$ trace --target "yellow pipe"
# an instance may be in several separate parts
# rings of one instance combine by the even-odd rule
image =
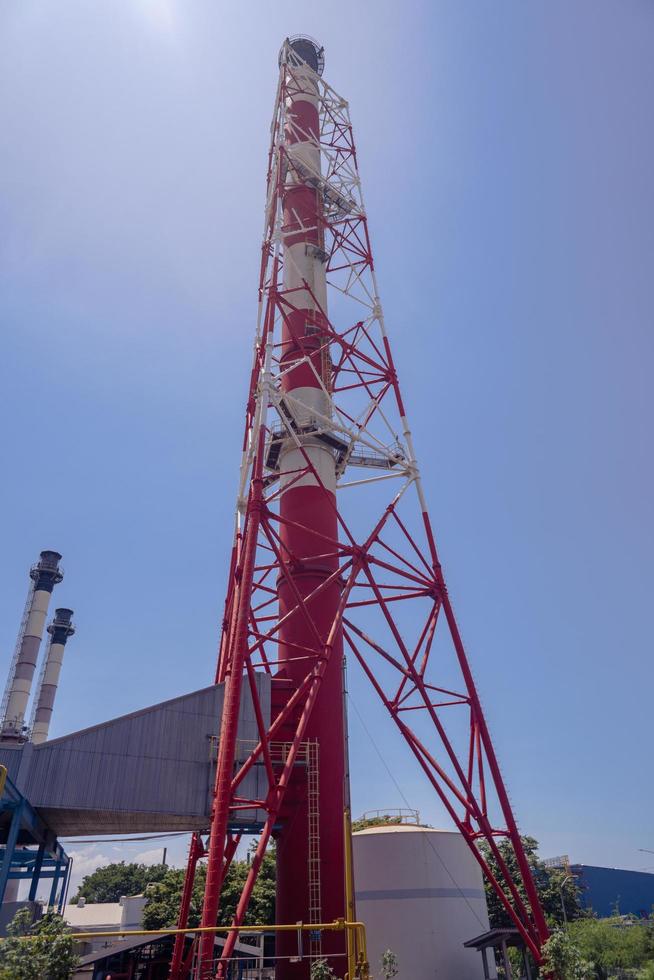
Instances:
[[[367,980],[369,968],[367,953],[367,939],[365,925],[362,921],[347,921],[343,919],[337,919],[329,923],[259,924],[236,926],[197,927],[184,929],[168,928],[144,930],[121,930],[69,933],[69,937],[77,941],[102,938],[121,938],[133,936],[154,936],[183,934],[222,933],[236,932],[241,933],[255,933],[265,931],[311,931],[315,930],[334,931],[347,930],[349,936],[351,932],[355,933],[358,941],[355,947],[357,949],[354,972],[351,976],[351,980],[357,977],[361,980]],[[56,938],[58,936],[36,935],[16,937],[22,940]],[[349,940],[348,942],[348,963],[349,961]],[[0,943],[6,940],[0,938]]]
[[[126,936],[137,935],[153,935],[198,934],[210,932],[214,933],[221,932],[227,933],[234,931],[244,933],[249,933],[265,931],[310,931],[317,930],[334,931],[356,929],[361,926],[365,929],[364,923],[354,922],[346,922],[340,918],[330,923],[304,924],[258,924],[247,926],[228,926],[200,927],[180,929],[165,928],[150,930],[132,930],[83,933],[71,933],[71,938],[80,939],[94,937]]]
[[[175,928],[167,928],[144,930],[124,930],[100,931],[81,933],[69,933],[70,938],[77,940],[96,938],[155,935],[197,934],[210,932],[215,933],[228,933],[234,931],[242,933],[252,933],[266,931],[306,931],[321,930],[328,931],[355,930],[361,934],[364,950],[366,945],[365,924],[357,921],[351,922],[340,918],[330,923],[266,924],[260,924],[233,926],[198,927],[181,929]],[[26,939],[34,938],[48,938],[43,936],[28,936],[19,937]]]

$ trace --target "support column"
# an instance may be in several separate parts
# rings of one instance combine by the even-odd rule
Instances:
[[[530,963],[529,958],[529,954],[528,950],[524,947],[523,954],[523,961],[525,970],[525,974],[526,980],[532,980],[532,972]]]
[[[501,947],[502,962],[504,967],[506,980],[512,980],[512,972],[508,955],[506,940],[502,940]]]
[[[7,886],[9,879],[13,855],[17,844],[23,813],[23,804],[22,801],[16,805],[13,813],[7,840],[5,847],[5,853],[3,861],[0,867],[0,904],[4,903],[5,899]]]
[[[28,899],[31,902],[35,901],[37,893],[45,851],[45,844],[41,844],[38,849],[38,850],[35,862],[34,870],[29,892]]]
[[[53,879],[48,904],[48,911],[54,911],[54,909],[58,886],[61,874],[61,862],[57,860],[53,873]]]

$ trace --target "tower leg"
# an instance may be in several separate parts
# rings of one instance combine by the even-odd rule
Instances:
[[[177,924],[177,929],[185,929],[188,924],[188,919],[198,859],[204,855],[204,849],[200,833],[194,833],[191,839],[186,872]],[[182,963],[185,941],[184,933],[178,933],[175,938],[169,976],[170,980],[181,980],[182,975]]]

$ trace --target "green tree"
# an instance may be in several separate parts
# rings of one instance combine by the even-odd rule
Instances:
[[[647,959],[654,961],[654,906],[650,911],[650,917],[642,923],[645,933],[645,946]]]
[[[176,925],[184,878],[184,870],[170,869],[161,881],[149,885],[146,891],[148,899],[144,912],[144,927],[150,929],[168,928]],[[270,849],[264,857],[245,919],[246,924],[266,923],[271,925],[275,920],[275,890],[276,874],[274,850]],[[219,918],[220,924],[229,924],[233,918],[250,866],[250,860],[233,860],[222,888]],[[206,875],[205,865],[199,865],[196,873],[189,915],[189,927],[196,927],[200,922]]]
[[[252,894],[245,920],[246,924],[266,923],[271,924],[275,922],[276,864],[275,848],[271,848],[265,855]],[[231,922],[250,868],[250,858],[249,860],[232,862],[221,893],[221,914],[220,921],[225,924]]]
[[[352,831],[357,832],[371,827],[380,826],[394,826],[399,825],[403,822],[400,816],[384,815],[367,818],[361,818],[352,822]]]
[[[148,885],[145,893],[148,898],[143,915],[143,926],[148,929],[168,928],[176,925],[185,873],[183,869],[169,869],[163,878],[159,881]],[[199,865],[196,872],[190,908],[188,925],[193,928],[199,925],[200,921],[206,875],[206,869],[204,865]]]
[[[538,843],[534,838],[526,836],[521,838],[523,846],[542,908],[551,927],[563,925],[562,896],[568,922],[578,918],[585,914],[580,904],[578,888],[574,879],[561,870],[548,868],[537,855]],[[511,927],[513,923],[490,883],[485,880],[485,886],[491,928]],[[522,898],[526,902],[527,896],[519,875],[518,865],[510,841],[503,839],[498,844],[498,848],[505,862]],[[485,841],[480,847],[493,873],[502,884],[503,878],[498,863]]]
[[[397,955],[389,948],[387,948],[382,955],[380,961],[381,973],[384,979],[385,980],[392,980],[399,972]]]
[[[317,959],[312,962],[310,969],[310,980],[338,980],[332,968],[325,959]]]
[[[590,963],[583,958],[581,951],[571,937],[569,932],[562,930],[555,930],[545,944],[543,948],[544,958],[544,969],[551,972],[558,980],[592,980],[594,974]]]
[[[163,880],[168,870],[164,864],[150,866],[136,863],[127,863],[123,861],[103,866],[84,878],[71,902],[77,903],[81,897],[92,903],[118,902],[121,896],[131,896],[143,893],[148,884]]]
[[[38,922],[32,925],[32,911],[28,908],[22,908],[14,917],[7,930],[7,937],[0,945],[0,980],[70,980],[78,961],[74,942],[62,917],[54,914],[47,914]]]
[[[648,925],[636,922],[632,923],[620,917],[613,917],[605,919],[588,918],[579,920],[570,924],[569,933],[571,940],[580,951],[584,959],[592,963],[596,980],[606,980],[618,971],[644,967],[651,958],[649,945],[650,939]]]

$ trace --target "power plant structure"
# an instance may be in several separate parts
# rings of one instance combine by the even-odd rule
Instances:
[[[55,586],[63,580],[63,571],[59,564],[62,557],[57,551],[44,550],[30,570],[30,585],[9,670],[0,715],[0,754],[17,760],[23,758],[23,747],[34,741],[42,741],[47,737],[66,640],[75,631],[71,624],[72,609],[57,609],[53,621],[48,627],[49,641],[43,662],[29,725],[25,721],[51,596]],[[7,775],[11,767],[5,767],[0,798],[0,837],[7,836],[0,854],[0,903],[9,905],[9,911],[15,910],[20,879],[29,881],[28,901],[35,901],[37,885],[45,879],[51,881],[50,906],[63,906],[70,867],[68,856],[41,817]],[[0,923],[3,927],[10,918],[0,911]],[[35,845],[34,852],[26,845]]]
[[[46,885],[46,907],[62,910],[70,881],[71,860],[57,838],[137,832],[205,831],[209,823],[211,790],[214,780],[218,722],[222,713],[224,686],[216,684],[54,739],[48,737],[66,644],[75,631],[70,608],[59,607],[47,629],[49,641],[44,653],[28,725],[25,721],[51,590],[63,577],[60,553],[46,551],[30,571],[30,588],[7,681],[0,743],[0,936],[16,910],[26,902],[35,909]],[[241,701],[238,724],[239,740],[249,746],[257,732],[252,702],[246,695]],[[257,706],[267,724],[270,716],[270,682],[263,674],[256,678]],[[256,797],[264,791],[260,772],[254,769],[246,779],[247,793]],[[242,829],[256,828],[257,811],[241,812]],[[17,901],[21,881],[25,886],[24,903]]]
[[[67,639],[76,632],[72,622],[73,609],[59,608],[55,610],[55,617],[47,629],[50,638],[44,658],[35,696],[29,728],[31,740],[38,744],[47,740]]]
[[[323,78],[324,50],[311,38],[299,35],[283,42],[272,123],[254,355],[248,393],[233,546],[216,678],[225,690],[208,845],[196,836],[192,845],[178,926],[185,929],[197,860],[208,857],[200,937],[188,955],[181,935],[177,939],[170,977],[210,978],[226,972],[238,933],[230,932],[218,961],[214,957],[214,936],[222,883],[243,832],[241,813],[257,811],[259,837],[232,924],[241,927],[267,846],[276,840],[278,924],[309,924],[309,941],[300,953],[295,932],[277,933],[277,980],[308,978],[311,958],[323,957],[342,975],[345,955],[352,969],[351,951],[342,934],[319,927],[336,919],[355,920],[353,895],[344,891],[352,838],[341,830],[348,803],[344,698],[344,651],[360,666],[475,861],[495,891],[537,964],[548,932],[443,577],[378,290],[348,104]],[[258,729],[255,741],[247,748],[238,739],[239,709],[246,691],[252,701]],[[270,721],[259,706],[256,682],[262,674],[270,680]],[[246,792],[245,780],[255,768],[264,774],[265,789],[254,798]],[[517,870],[515,878],[498,843],[509,842]]]
[[[54,551],[42,551],[39,560],[30,570],[30,585],[1,707],[0,740],[25,740],[27,736],[25,718],[49,605],[54,586],[62,581],[63,573],[59,566],[62,555]]]
[[[63,576],[58,552],[44,551],[30,573],[30,589],[2,705],[0,761],[8,776],[0,801],[0,902],[13,882],[28,881],[29,901],[35,902],[41,878],[51,878],[49,908],[64,904],[71,863],[57,836],[189,831],[192,835],[169,976],[171,980],[207,980],[228,975],[266,850],[274,840],[277,867],[275,971],[277,980],[307,980],[313,961],[325,959],[338,976],[366,978],[368,965],[354,894],[373,922],[384,923],[389,909],[402,920],[413,901],[419,923],[467,903],[481,927],[487,923],[480,875],[484,875],[514,925],[516,939],[539,965],[548,931],[444,580],[382,307],[374,265],[348,103],[323,78],[324,50],[311,37],[297,36],[283,42],[271,130],[254,355],[249,382],[234,530],[217,668],[212,685],[51,740],[50,723],[66,642],[74,632],[71,609],[56,608],[28,725],[25,721],[52,591]],[[351,837],[345,669],[345,654],[368,681],[452,825],[449,832],[410,828]],[[228,934],[216,942],[225,877],[244,837],[258,838]],[[425,944],[421,961],[405,954],[415,980],[433,975],[433,957],[458,978],[475,976],[469,953],[451,931],[449,952]],[[200,933],[188,931],[196,869],[207,860]],[[403,865],[408,884],[390,888],[377,871]],[[453,896],[438,867],[451,860],[459,870]],[[430,880],[416,885],[421,847]]]

